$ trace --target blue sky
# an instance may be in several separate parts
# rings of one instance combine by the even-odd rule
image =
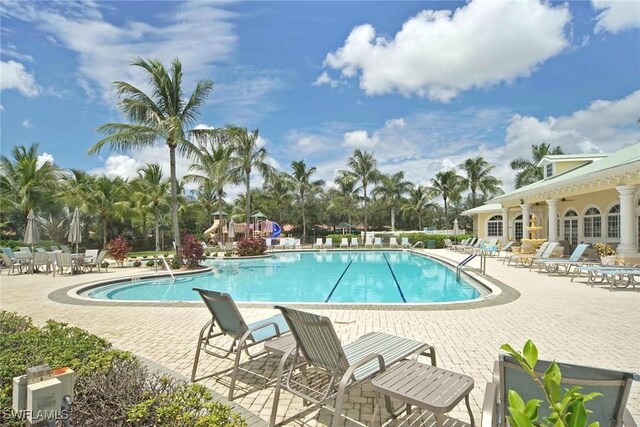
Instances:
[[[202,112],[198,126],[221,126],[229,122],[258,129],[274,165],[288,171],[290,162],[301,159],[318,168],[317,178],[332,180],[356,147],[373,151],[383,172],[405,171],[407,179],[424,185],[441,169],[454,167],[469,156],[482,155],[496,165],[496,173],[510,190],[514,182],[509,160],[529,154],[531,145],[545,142],[561,146],[567,152],[609,152],[640,140],[640,17],[640,1],[601,0],[562,2],[475,0],[468,2],[310,2],[140,2],[37,2],[0,0],[1,28],[1,153],[7,155],[14,146],[38,142],[44,159],[53,159],[61,167],[131,177],[145,162],[156,161],[168,167],[168,152],[162,144],[141,151],[120,153],[103,150],[99,156],[88,156],[85,151],[101,137],[93,130],[103,123],[121,120],[111,82],[122,79],[144,87],[144,77],[129,64],[134,57],[159,58],[167,64],[176,56],[182,60],[186,89],[189,93],[198,79],[211,78],[215,88]],[[184,158],[178,165],[179,174],[186,173],[189,162]]]

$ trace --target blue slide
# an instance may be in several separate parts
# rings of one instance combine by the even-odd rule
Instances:
[[[282,231],[280,225],[274,222],[273,223],[273,231],[270,237],[272,238],[276,238],[280,236]]]

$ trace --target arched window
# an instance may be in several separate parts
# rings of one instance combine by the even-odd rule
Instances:
[[[502,215],[495,215],[488,220],[487,233],[487,237],[499,237],[503,235],[503,219]]]
[[[601,214],[599,210],[594,207],[590,207],[586,212],[584,216],[583,223],[583,234],[585,238],[592,238],[601,237],[601,224],[602,226],[601,218]]]
[[[563,228],[564,234],[564,240],[568,241],[572,245],[577,245],[578,241],[578,216],[577,212],[573,210],[570,210],[565,213],[563,222],[565,227]]]
[[[619,204],[612,207],[609,211],[607,215],[607,238],[620,238],[620,206]]]

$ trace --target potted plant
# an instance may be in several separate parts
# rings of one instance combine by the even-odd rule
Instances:
[[[593,247],[598,251],[601,261],[602,265],[608,265],[615,264],[616,258],[616,253],[614,249],[608,244],[603,242],[598,242],[593,244]]]

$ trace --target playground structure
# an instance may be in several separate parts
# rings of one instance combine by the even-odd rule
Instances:
[[[212,241],[216,241],[219,234],[220,225],[222,227],[222,237],[223,241],[232,241],[238,235],[245,235],[246,223],[236,223],[223,219],[223,223],[221,225],[219,220],[214,220],[214,221],[211,227],[203,232],[205,239]],[[254,222],[250,224],[250,233],[253,237],[274,238],[278,238],[282,232],[281,226],[277,223],[266,219],[264,220],[259,220],[259,216],[254,218],[255,214],[252,218]],[[233,227],[233,232],[230,233],[229,227]]]

